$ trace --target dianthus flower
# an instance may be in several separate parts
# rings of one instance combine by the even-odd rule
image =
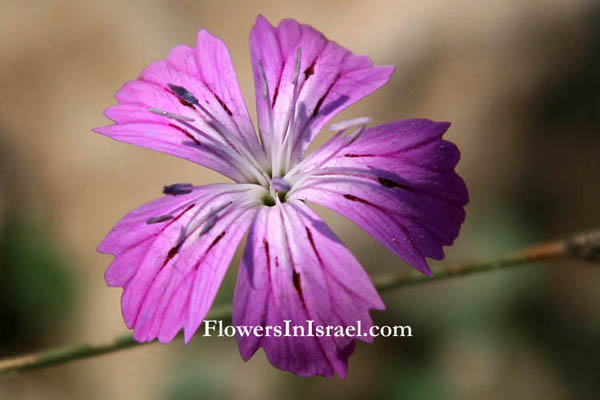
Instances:
[[[131,211],[113,228],[97,249],[116,256],[104,275],[109,286],[123,287],[121,307],[124,319],[138,341],[170,342],[182,328],[187,344],[206,316],[241,239],[248,232],[233,299],[233,325],[280,326],[289,321],[294,325],[349,326],[360,321],[365,330],[372,325],[369,309],[384,309],[384,304],[358,261],[306,202],[320,203],[353,221],[398,256],[426,275],[432,275],[424,258],[443,259],[443,246],[452,244],[466,215],[462,209],[468,200],[465,184],[454,170],[460,155],[455,145],[441,138],[451,124],[423,119],[407,119],[367,128],[369,118],[358,118],[329,126],[336,134],[320,148],[307,154],[307,147],[322,128],[339,112],[384,85],[393,71],[393,66],[373,66],[370,58],[353,54],[311,27],[286,18],[275,28],[260,15],[250,33],[250,49],[256,94],[258,133],[254,129],[239,87],[229,53],[223,42],[203,29],[198,34],[196,47],[181,45],[172,49],[167,58],[150,64],[135,81],[128,82],[115,94],[118,103],[104,112],[115,123],[94,130],[113,139],[181,157],[223,174],[234,182],[199,186],[181,183],[163,187],[165,196]],[[355,337],[273,337],[237,336],[241,356],[247,361],[261,346],[272,364],[301,376],[346,376],[348,356],[354,351]],[[370,343],[372,336],[357,337]]]

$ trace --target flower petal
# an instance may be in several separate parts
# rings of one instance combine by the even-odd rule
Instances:
[[[116,94],[118,104],[107,109],[104,114],[114,121],[115,125],[99,128],[95,131],[119,140],[184,158],[213,169],[237,181],[248,181],[244,175],[227,164],[233,164],[239,167],[240,162],[236,157],[245,160],[240,164],[264,162],[264,156],[245,105],[229,53],[223,42],[202,29],[198,34],[198,40],[195,48],[183,45],[173,48],[167,59],[154,62],[143,71],[137,80],[126,83]],[[249,155],[254,157],[251,161]]]
[[[182,327],[185,332],[185,342],[189,341],[209,309],[239,242],[248,227],[255,209],[246,199],[246,194],[233,184],[221,184],[196,188],[191,193],[174,196],[166,196],[133,210],[118,223],[99,246],[98,251],[116,255],[105,275],[108,286],[123,286],[122,311],[127,326],[134,329],[134,338],[139,341],[150,341],[158,337],[161,342],[171,341]]]
[[[393,71],[393,66],[374,67],[369,57],[356,55],[332,41],[310,26],[300,24],[292,19],[285,19],[275,28],[264,17],[259,16],[251,32],[250,39],[251,58],[254,74],[259,129],[266,142],[274,141],[281,144],[286,133],[288,122],[292,119],[291,139],[293,146],[293,157],[295,161],[299,160],[313,138],[330,119],[347,107],[384,85]],[[297,85],[294,85],[299,47],[301,51],[299,73],[297,77]],[[268,87],[268,96],[264,96],[263,79]],[[271,135],[269,115],[273,117],[273,131]],[[264,70],[264,79],[261,75],[261,63]]]
[[[461,155],[455,145],[441,138],[450,124],[420,119],[408,119],[367,129],[358,138],[336,137],[308,158],[302,166],[304,178],[290,198],[308,200],[330,208],[352,220],[396,254],[427,275],[431,275],[425,257],[441,260],[444,256],[442,246],[452,244],[458,233],[465,216],[463,208],[468,202],[468,194],[464,181],[453,171]]]
[[[120,123],[94,129],[94,131],[108,136],[116,140],[155,150],[191,161],[216,171],[238,182],[245,181],[251,176],[244,169],[236,166],[227,153],[217,146],[207,143],[201,143],[188,131],[173,124],[168,124],[148,122],[135,122],[131,123]],[[124,110],[125,106],[118,105],[112,108],[119,107]],[[131,106],[138,108],[139,112],[140,106]]]
[[[260,209],[252,224],[239,273],[234,298],[233,324],[237,326],[284,326],[286,319],[293,326],[303,326],[308,333],[308,320],[314,321],[314,326],[355,326],[360,320],[365,332],[372,324],[368,309],[384,309],[383,304],[366,273],[355,258],[318,216],[303,203],[294,201],[274,207]],[[238,335],[238,342],[243,359],[248,360],[261,346],[273,365],[284,370],[289,370],[300,376],[322,375],[327,376],[336,374],[344,378],[347,368],[347,360],[354,349],[354,337],[293,337],[255,336],[251,334],[247,336]],[[365,341],[372,341],[369,335],[356,338]]]

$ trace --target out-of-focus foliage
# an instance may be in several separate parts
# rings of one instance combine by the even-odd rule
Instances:
[[[73,281],[66,268],[66,260],[46,233],[27,218],[13,215],[6,215],[0,226],[0,269],[2,276],[0,283],[0,345],[3,355],[13,354],[17,351],[33,350],[31,344],[48,344],[44,337],[62,324],[69,316],[73,309]]]

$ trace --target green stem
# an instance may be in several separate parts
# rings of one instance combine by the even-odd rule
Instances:
[[[577,258],[594,262],[600,262],[600,231],[578,234],[566,239],[531,247],[516,253],[507,255],[491,261],[470,262],[434,269],[435,278],[430,278],[416,271],[374,277],[373,282],[379,291],[387,291],[400,287],[441,280],[536,262],[567,257]],[[0,375],[5,375],[67,363],[73,361],[115,352],[146,344],[137,342],[133,338],[131,334],[123,334],[106,343],[96,344],[77,344],[17,357],[0,361]],[[231,305],[222,307],[214,307],[205,319],[226,320],[231,318]]]

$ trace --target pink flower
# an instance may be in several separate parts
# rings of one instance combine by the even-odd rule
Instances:
[[[441,138],[450,123],[413,118],[367,128],[368,119],[361,118],[332,125],[337,134],[318,150],[306,155],[308,145],[327,122],[342,110],[386,84],[394,67],[373,65],[368,57],[358,56],[328,39],[311,27],[287,18],[275,28],[260,15],[249,37],[256,92],[258,136],[249,117],[226,45],[202,29],[195,48],[183,45],[173,48],[167,59],[152,63],[136,80],[126,83],[116,94],[118,104],[107,109],[105,115],[116,123],[94,130],[118,140],[181,157],[224,174],[235,182],[209,185],[176,184],[164,187],[165,196],[131,211],[111,230],[97,251],[116,255],[106,274],[107,285],[123,287],[122,313],[136,340],[170,342],[182,328],[185,342],[190,340],[208,312],[242,236],[249,230],[234,296],[233,319],[234,325],[275,326],[291,320],[291,324],[305,326],[310,319],[317,325],[372,325],[369,309],[384,309],[384,304],[358,261],[319,217],[306,205],[306,201],[324,205],[348,217],[404,260],[427,275],[432,275],[424,258],[443,259],[443,246],[452,244],[465,217],[463,207],[468,201],[466,186],[453,170],[460,157],[457,147]],[[348,356],[354,351],[354,337],[261,337],[252,335],[238,338],[241,355],[247,361],[261,346],[274,366],[301,375],[346,376]],[[374,338],[367,336],[357,338],[369,343]]]

